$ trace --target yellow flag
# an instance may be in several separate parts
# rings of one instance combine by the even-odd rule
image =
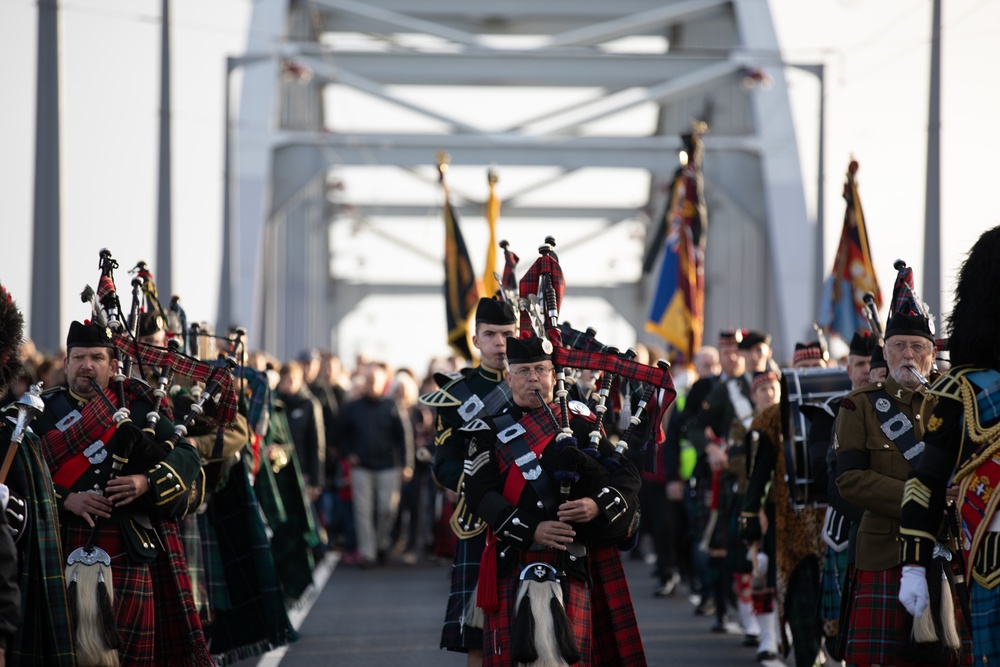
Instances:
[[[496,233],[496,225],[500,212],[500,201],[496,194],[495,187],[497,180],[496,170],[490,169],[488,173],[489,191],[489,196],[485,206],[485,215],[489,229],[488,247],[484,273],[482,283],[484,288],[482,292],[484,296],[491,297],[495,295],[499,289],[499,284],[495,276],[497,270],[496,257],[497,250]]]

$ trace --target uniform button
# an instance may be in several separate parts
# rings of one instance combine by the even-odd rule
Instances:
[[[160,464],[156,464],[155,467],[156,470],[158,470],[162,467],[161,466]]]
[[[172,473],[167,473],[166,478],[168,479],[172,479],[173,477]]]
[[[886,449],[890,448],[889,447],[889,445],[887,444],[885,444],[882,446]]]
[[[181,486],[179,484],[174,486],[176,491],[180,491],[181,490]]]
[[[537,503],[537,507],[542,508],[544,508],[544,504],[543,502],[539,500]]]
[[[510,536],[510,532],[508,531],[504,531],[504,533],[503,533],[505,537],[509,537]]]
[[[918,420],[920,419],[920,414],[918,414],[914,417]]]

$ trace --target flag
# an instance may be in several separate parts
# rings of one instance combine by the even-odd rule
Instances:
[[[496,194],[495,186],[498,179],[495,169],[490,169],[488,173],[489,196],[485,206],[485,215],[489,230],[489,237],[485,268],[482,281],[483,287],[483,295],[492,296],[496,294],[500,287],[496,276],[496,225],[500,212],[500,202]]]
[[[500,243],[504,256],[504,267],[501,279],[501,287],[505,294],[508,301],[514,302],[518,295],[518,284],[515,273],[519,258],[517,254],[510,250],[509,243],[503,239]]]
[[[707,213],[704,199],[702,171],[703,146],[699,132],[684,136],[688,159],[676,172],[669,200],[664,212],[660,229],[664,230],[666,238],[657,286],[645,329],[656,334],[677,350],[684,363],[690,363],[701,344],[704,325],[704,259],[707,230]]]
[[[459,354],[469,361],[473,360],[469,323],[475,312],[478,303],[479,293],[469,254],[461,233],[457,216],[450,202],[450,197],[444,179],[444,172],[448,166],[444,163],[439,166],[444,197],[445,251],[445,276],[444,289],[446,304],[448,343]]]
[[[843,227],[832,271],[824,284],[820,315],[817,322],[825,328],[838,333],[843,340],[849,341],[857,331],[866,327],[864,296],[867,292],[872,294],[877,308],[882,307],[882,296],[872,260],[865,222],[856,182],[857,162],[852,160],[849,165],[844,191],[846,206]]]

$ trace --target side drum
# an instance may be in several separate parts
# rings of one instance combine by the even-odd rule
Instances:
[[[783,448],[787,481],[792,505],[796,508],[813,507],[824,507],[827,503],[827,492],[826,455],[833,434],[829,432],[832,426],[835,409],[831,404],[836,403],[851,390],[851,381],[844,368],[823,368],[782,369],[782,413],[785,423]],[[826,432],[822,433],[810,433],[814,421]],[[828,415],[830,419],[824,419],[821,415]]]

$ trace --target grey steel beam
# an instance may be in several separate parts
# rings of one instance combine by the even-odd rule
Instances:
[[[501,2],[465,2],[458,0],[378,0],[372,3],[385,12],[393,12],[467,32],[486,32],[504,35],[553,35],[619,19],[624,16],[659,10],[666,4],[662,0],[617,0],[611,3],[604,0],[575,0],[571,2],[541,2],[530,0],[518,0]],[[387,24],[368,17],[344,10],[339,3],[332,0],[315,0],[315,5],[327,23],[342,31],[365,32],[384,30]],[[662,26],[651,25],[648,29],[662,35]],[[723,11],[728,3],[716,3],[715,11]],[[641,26],[628,34],[643,34]],[[691,3],[677,2],[667,4],[685,5]]]
[[[341,135],[325,133],[283,131],[275,134],[275,150],[285,164],[298,160],[316,165],[317,155],[329,166],[363,166],[386,165],[413,167],[431,165],[437,150],[448,150],[455,164],[472,165],[536,166],[633,168],[661,171],[676,164],[676,153],[682,146],[677,136],[631,137],[577,137],[543,140],[523,136],[491,135],[442,136],[438,135],[368,134]],[[704,138],[707,151],[739,151],[755,153],[759,151],[759,141],[752,137],[710,136]]]
[[[649,214],[641,207],[569,207],[509,206],[505,200],[501,214],[503,219],[550,219],[558,222],[562,219],[568,220],[591,219],[612,219],[645,218]],[[389,205],[374,203],[350,203],[341,215],[368,218],[425,218],[430,211],[436,211],[434,206],[415,204],[405,204]],[[482,214],[484,202],[470,202],[460,205],[453,201],[453,205],[462,217]]]
[[[655,85],[674,78],[693,74],[705,68],[727,61],[726,55],[671,54],[647,55],[553,52],[470,50],[461,53],[391,52],[332,52],[316,53],[315,45],[298,44],[293,47],[320,77],[326,74],[333,80],[339,80],[336,73],[341,70],[387,85],[514,86],[597,87],[619,90],[624,88]]]

